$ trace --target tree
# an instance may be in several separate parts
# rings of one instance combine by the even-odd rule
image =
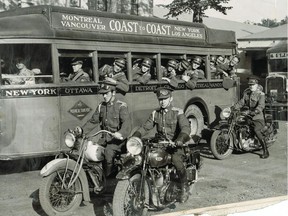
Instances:
[[[261,23],[257,23],[257,25],[266,27],[271,28],[279,26],[285,24],[287,24],[288,18],[288,16],[287,16],[279,22],[275,19],[271,19],[267,18],[261,20]]]
[[[164,16],[168,18],[171,16],[172,17],[176,17],[181,14],[184,13],[192,13],[193,11],[193,17],[192,21],[201,23],[203,22],[202,18],[208,16],[206,16],[204,11],[208,9],[214,9],[226,15],[226,11],[231,9],[234,7],[228,6],[229,7],[223,6],[222,7],[222,3],[225,4],[229,2],[231,0],[173,0],[173,2],[167,5],[158,5],[160,6],[169,9],[169,13]]]

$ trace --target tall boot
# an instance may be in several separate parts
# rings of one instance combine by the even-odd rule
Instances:
[[[179,202],[183,203],[187,201],[189,197],[188,190],[189,188],[188,183],[180,183],[180,188],[181,192],[180,190]]]
[[[263,149],[263,153],[260,157],[260,158],[265,159],[269,157],[269,153],[266,142],[263,140],[260,141],[260,142]]]

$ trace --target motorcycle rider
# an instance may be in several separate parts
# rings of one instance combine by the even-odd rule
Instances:
[[[269,153],[267,147],[267,143],[266,143],[263,135],[262,132],[265,126],[265,123],[263,111],[265,107],[265,95],[263,91],[262,93],[262,86],[258,84],[259,78],[255,77],[256,76],[252,76],[248,78],[248,82],[249,88],[244,91],[242,99],[235,104],[232,108],[232,110],[235,109],[239,109],[245,106],[249,108],[249,115],[253,117],[251,121],[252,126],[257,137],[263,149],[263,153],[260,157],[263,159],[265,159],[269,157]]]
[[[98,144],[105,146],[105,156],[104,167],[106,172],[106,176],[110,175],[114,166],[113,162],[117,152],[121,152],[121,148],[124,146],[124,141],[130,133],[130,124],[127,104],[119,99],[115,99],[116,89],[116,83],[112,83],[107,81],[102,84],[100,88],[99,93],[103,95],[104,101],[97,106],[96,110],[90,120],[89,119],[83,127],[87,127],[88,123],[96,124],[100,124],[101,130],[107,130],[113,133],[113,136],[105,134],[99,139]]]
[[[169,87],[159,87],[155,92],[159,102],[160,108],[154,110],[147,120],[133,135],[140,138],[146,134],[156,126],[157,132],[159,136],[167,140],[171,140],[175,142],[175,146],[167,150],[172,156],[172,162],[175,167],[180,180],[181,195],[179,201],[182,202],[186,202],[188,198],[188,188],[187,175],[185,167],[183,163],[184,153],[182,146],[186,142],[191,138],[189,136],[190,132],[190,128],[188,119],[185,116],[182,109],[174,107],[171,103],[173,99],[172,94],[173,89]]]

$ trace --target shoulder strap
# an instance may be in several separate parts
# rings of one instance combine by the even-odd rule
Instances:
[[[73,81],[75,81],[80,77],[84,75],[84,72],[83,71],[79,71],[81,72],[77,72],[79,73],[75,76],[74,77],[72,80]]]

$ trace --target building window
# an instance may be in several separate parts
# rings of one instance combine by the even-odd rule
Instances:
[[[131,15],[138,15],[138,8],[139,4],[138,6],[138,0],[131,0]]]

